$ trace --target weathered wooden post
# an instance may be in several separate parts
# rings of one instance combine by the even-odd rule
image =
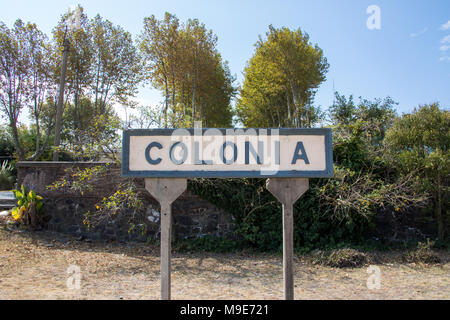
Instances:
[[[187,188],[187,179],[174,179],[154,178],[156,179],[147,178],[145,181],[145,188],[160,204],[161,208],[160,219],[161,238],[160,239],[160,252],[161,260],[160,264],[161,270],[161,300],[171,300],[171,236],[172,214],[172,204]]]
[[[282,203],[283,225],[283,267],[284,289],[284,294],[285,300],[294,300],[294,276],[293,253],[294,255],[293,226],[294,222],[293,215],[293,207],[295,203],[309,188],[309,179],[295,178],[275,178],[267,180],[267,189]]]

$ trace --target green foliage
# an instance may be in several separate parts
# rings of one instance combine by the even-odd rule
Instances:
[[[329,110],[329,114],[333,127],[333,140],[335,146],[334,155],[336,162],[356,170],[364,169],[365,170],[370,169],[382,155],[384,151],[382,144],[387,131],[391,126],[396,116],[395,107],[396,103],[389,97],[382,99],[369,100],[360,98],[359,104],[355,104],[351,95],[348,99],[337,92],[335,92],[336,100]]]
[[[364,100],[352,111],[354,115],[348,120],[338,120],[334,125],[335,178],[327,179],[312,179],[309,190],[294,207],[294,239],[297,250],[308,252],[317,248],[327,249],[347,244],[360,244],[367,240],[367,235],[375,227],[374,218],[380,211],[391,211],[398,214],[424,206],[429,198],[426,192],[417,192],[416,186],[417,182],[414,174],[401,174],[384,156],[383,144],[379,142],[385,135],[387,117],[392,114],[391,99],[371,101]],[[262,251],[280,251],[282,246],[282,229],[281,206],[266,189],[264,179],[197,179],[189,181],[189,189],[194,193],[231,213],[235,223],[234,240],[217,239],[209,237],[179,241],[176,245],[182,251],[200,250],[225,251],[246,248]],[[121,185],[115,194],[108,195],[98,204],[95,212],[87,213],[85,222],[89,227],[119,217],[129,219],[130,231],[137,226],[143,226],[143,215],[139,198],[133,185]],[[101,167],[82,170],[74,174],[70,188],[81,192],[88,190],[94,178],[107,175],[107,170]],[[59,187],[64,187],[65,182],[61,181]]]
[[[317,89],[324,80],[329,67],[328,63],[319,47],[310,43],[309,35],[299,29],[294,31],[284,28],[277,29],[269,25],[269,31],[266,35],[266,40],[261,39],[257,42],[255,53],[245,69],[245,79],[237,105],[237,111],[239,119],[246,127],[312,127],[321,120],[321,113],[319,108],[313,106],[314,97]]]
[[[77,169],[76,173],[70,172],[72,179],[63,178],[54,182],[54,183],[46,187],[49,189],[54,190],[61,189],[67,186],[74,191],[79,192],[83,195],[87,191],[93,191],[94,187],[93,182],[99,176],[107,174],[107,166],[96,166],[88,168],[82,169]],[[69,170],[65,171],[69,173]]]
[[[119,133],[122,124],[120,119],[115,112],[112,106],[109,105],[103,106],[102,113],[98,113],[95,102],[86,96],[81,96],[78,101],[78,105],[68,103],[63,116],[63,129],[62,136],[63,142],[60,149],[70,154],[74,159],[84,161],[97,161],[101,160],[114,161],[118,161],[118,156],[117,152],[120,148],[121,140]]]
[[[67,69],[67,80],[69,89],[65,101],[71,101],[77,108],[79,100],[82,96],[88,96],[93,102],[96,114],[103,114],[110,105],[116,103],[127,106],[131,104],[130,98],[134,97],[137,92],[137,87],[141,80],[141,71],[140,59],[130,33],[98,15],[93,18],[89,19],[83,8],[79,5],[80,19],[80,28],[66,31],[67,21],[70,15],[64,14],[53,32],[56,48],[55,53],[58,64],[62,59],[62,45],[65,34],[70,44]]]
[[[143,202],[138,193],[135,186],[131,181],[118,186],[117,191],[113,194],[103,198],[102,201],[95,206],[96,211],[88,211],[85,215],[83,223],[87,228],[96,227],[107,224],[112,220],[125,219],[128,221],[129,225],[128,233],[139,231],[144,235],[146,231],[146,226],[143,222],[145,219]]]
[[[36,144],[37,140],[40,146],[45,144],[46,137],[39,135],[39,137],[35,125],[26,126],[22,125],[18,127],[19,141],[20,139],[22,147],[27,157],[30,157],[34,155],[36,151],[35,152]],[[52,157],[50,147],[41,153],[39,157],[34,160],[38,161],[50,161]]]
[[[17,170],[15,165],[16,161],[14,160],[15,146],[9,131],[7,127],[0,125],[0,163],[1,167],[0,172],[0,190],[9,190],[13,187],[17,174]]]
[[[193,127],[196,121],[201,121],[204,127],[231,127],[232,117],[231,99],[234,95],[236,90],[233,84],[235,80],[230,71],[227,63],[222,58],[217,49],[217,38],[214,33],[196,19],[190,19],[183,23],[174,15],[166,12],[163,19],[159,20],[153,15],[144,19],[144,25],[138,41],[141,53],[145,62],[145,79],[163,94],[164,98],[163,114],[161,126],[168,127]]]
[[[333,122],[333,142],[335,170],[335,177],[328,179],[311,179],[309,190],[294,207],[294,239],[297,250],[307,251],[317,248],[328,248],[337,246],[342,243],[361,243],[375,226],[375,217],[378,212],[389,210],[396,213],[400,213],[419,208],[427,204],[428,196],[426,192],[417,193],[415,187],[417,182],[412,174],[399,175],[396,168],[391,166],[383,157],[383,148],[382,141],[395,113],[392,99],[370,101],[361,99],[358,105],[354,105],[352,100],[338,95],[338,102],[331,110]],[[255,249],[266,251],[277,251],[281,249],[282,237],[281,206],[265,188],[265,179],[240,179],[207,180],[198,179],[189,182],[189,190],[233,214],[236,226],[234,231],[236,237]]]
[[[330,107],[329,111],[332,123],[336,125],[340,124],[341,125],[347,126],[355,122],[357,118],[357,108],[353,100],[353,96],[351,94],[348,99],[344,95],[340,95],[337,91],[335,94],[335,100],[334,105]]]
[[[25,24],[19,19],[14,24],[13,28],[9,29],[0,21],[0,61],[0,77],[1,81],[0,92],[0,110],[5,116],[11,131],[11,136],[15,146],[15,151],[19,160],[36,160],[47,147],[38,143],[40,135],[39,126],[39,121],[41,117],[43,106],[54,92],[55,84],[51,79],[52,75],[52,49],[46,36],[39,30],[35,24],[29,23]],[[30,107],[32,117],[36,120],[37,136],[34,153],[28,158],[19,137],[18,128],[20,114],[26,106]],[[49,137],[49,131],[46,136]]]
[[[348,129],[348,134],[339,134],[339,126],[333,132],[333,151],[334,163],[355,170],[360,170],[367,167],[367,165],[370,161],[368,153],[368,147],[365,141],[364,142],[362,131],[359,125],[355,125]]]
[[[0,190],[9,190],[13,187],[14,181],[15,180],[13,174],[13,167],[7,162],[9,161],[5,161],[1,164],[0,171]]]
[[[196,194],[208,200],[231,213],[235,219],[236,226],[234,232],[236,237],[248,246],[260,251],[280,251],[282,244],[282,230],[281,207],[273,197],[265,188],[265,179],[238,179],[206,180],[198,179],[189,181],[189,189]],[[313,180],[310,189],[295,206],[294,213],[294,240],[297,248],[304,247],[313,248],[326,246],[332,243],[361,240],[363,235],[370,227],[370,220],[355,210],[347,210],[345,216],[334,215],[330,206],[322,202],[321,193],[323,189],[319,181]]]
[[[390,149],[387,153],[389,160],[399,166],[405,172],[419,169],[424,174],[429,178],[435,179],[440,175],[444,177],[450,174],[450,112],[446,110],[441,110],[437,104],[423,106],[411,114],[407,114],[396,120],[393,126],[389,131],[386,138],[386,146]]]
[[[18,138],[22,151],[27,159],[33,159],[37,161],[47,161],[51,159],[51,152],[49,148],[36,154],[36,142],[41,146],[46,144],[47,137],[38,134],[35,123],[28,126],[22,125],[16,127]],[[0,138],[0,161],[3,157],[11,159],[18,159],[19,157],[17,149],[12,137],[11,127],[5,127],[0,129],[0,134],[2,135]]]
[[[133,180],[130,180],[124,183],[119,184],[115,192],[104,196],[95,206],[93,209],[86,212],[83,222],[87,229],[93,229],[107,225],[113,221],[127,221],[129,226],[128,233],[139,232],[144,235],[146,231],[145,219],[146,220],[144,204],[142,199]],[[73,192],[77,192],[83,195],[88,192],[94,192],[99,180],[108,177],[110,168],[110,164],[106,164],[83,169],[79,169],[75,172],[67,171],[70,177],[65,177],[46,187],[52,190],[69,190]]]
[[[119,103],[126,106],[131,104],[130,98],[135,96],[138,90],[138,84],[142,81],[142,76],[141,72],[142,66],[138,51],[133,42],[132,36],[121,27],[116,25],[97,14],[90,22],[88,30],[91,36],[93,55],[92,59],[93,65],[91,71],[95,85],[94,88],[95,97],[94,102],[96,112],[100,114],[104,114],[111,103]]]
[[[359,244],[365,241],[369,232],[375,227],[374,219],[377,212],[386,208],[390,208],[394,211],[402,211],[411,206],[416,206],[423,202],[424,198],[418,198],[407,188],[401,190],[400,186],[409,184],[404,182],[388,184],[375,180],[373,176],[360,176],[348,169],[337,169],[335,178],[323,180],[311,179],[310,190],[294,205],[294,239],[296,249],[306,252],[319,248],[325,249],[336,247],[343,243]],[[265,188],[265,179],[219,179],[209,180],[198,179],[189,181],[189,190],[232,214],[235,222],[234,236],[237,240],[225,245],[219,241],[199,240],[186,240],[183,245],[188,251],[195,248],[215,251],[227,246],[234,248],[252,248],[258,251],[280,251],[282,247],[282,223],[281,206]]]
[[[43,198],[39,196],[31,189],[28,193],[25,189],[23,185],[22,185],[20,190],[13,190],[14,195],[17,201],[17,206],[12,210],[11,214],[15,221],[19,222],[22,226],[35,228],[41,226],[43,222],[43,215],[42,211],[43,201],[42,203]]]
[[[387,133],[385,141],[386,149],[385,157],[389,163],[399,169],[402,174],[413,172],[417,180],[416,188],[417,192],[428,192],[433,196],[439,239],[442,240],[450,226],[449,216],[450,200],[450,179],[450,111],[439,109],[439,104],[435,104],[422,106],[411,114],[406,114],[395,121],[392,127]]]
[[[14,154],[15,148],[14,143],[11,136],[9,131],[6,126],[0,126],[0,157],[10,157],[12,158]]]
[[[161,92],[165,98],[162,111],[141,107],[130,123],[138,127],[192,127],[200,119],[204,127],[231,127],[233,114],[231,101],[236,95],[235,78],[217,48],[218,37],[197,19],[190,19],[183,23],[174,15],[167,13],[160,21],[153,16],[144,19],[143,29],[135,46],[130,33],[98,15],[90,20],[81,7],[81,29],[67,31],[67,38],[70,44],[61,143],[57,150],[69,159],[96,161],[108,159],[117,162],[122,124],[113,107],[118,104],[126,108],[137,106],[132,100],[140,83],[145,80]],[[394,107],[396,103],[390,98],[370,100],[360,98],[359,103],[336,92],[336,101],[328,112],[333,132],[335,178],[312,180],[310,189],[295,206],[295,242],[297,248],[306,251],[362,241],[374,225],[374,218],[381,210],[400,214],[426,206],[434,210],[441,243],[450,229],[449,207],[450,147],[450,112],[436,104],[423,106],[412,113],[397,117]],[[53,44],[35,25],[17,20],[11,29],[0,21],[0,110],[8,122],[8,127],[0,127],[0,156],[21,160],[51,160],[55,104],[61,67],[62,46],[68,14],[64,14],[53,31]],[[269,26],[269,32],[255,44],[256,49],[245,70],[245,78],[236,107],[239,121],[247,127],[312,127],[322,123],[325,114],[313,104],[316,91],[326,78],[329,66],[322,50],[311,42],[308,34],[303,31]],[[222,251],[248,246],[258,250],[278,251],[281,247],[281,207],[265,187],[265,179],[220,180],[200,180],[189,181],[189,188],[195,193],[233,214],[236,220],[235,241],[207,237],[178,243],[182,250],[201,248]],[[131,182],[122,185],[96,205],[96,210],[86,214],[85,223],[91,227],[112,219],[129,219],[130,232],[143,225],[145,217],[136,186]],[[67,188],[82,193],[93,190],[95,178],[108,175],[108,169],[102,166],[74,172],[72,178],[55,182],[52,188]],[[14,211],[14,217],[28,225],[39,224],[41,199],[31,191],[27,194],[23,188],[15,193],[21,203]],[[0,171],[0,188],[10,188],[14,178],[14,162],[3,162]],[[30,111],[32,126],[21,126],[18,120],[26,106]]]

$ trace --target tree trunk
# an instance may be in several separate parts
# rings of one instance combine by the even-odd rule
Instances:
[[[192,115],[193,117],[192,122],[194,123],[196,119],[196,103],[195,101],[196,97],[197,79],[197,48],[195,49],[194,58],[194,77],[193,82],[192,101]]]
[[[298,91],[295,84],[292,81],[290,82],[291,86],[292,94],[294,106],[295,107],[294,114],[295,118],[294,119],[295,126],[298,128],[302,126],[302,123],[300,117],[300,108],[298,96]]]
[[[36,150],[35,148],[36,153],[39,151],[40,147],[40,125],[38,117],[40,115],[36,115]]]
[[[166,94],[165,101],[164,118],[164,122],[165,122],[164,126],[167,130],[168,126],[168,103],[169,103],[168,101],[170,94],[169,95],[168,83],[166,75],[164,75],[165,90]]]
[[[66,74],[67,68],[67,64],[69,49],[69,44],[66,38],[64,42],[63,60],[61,70],[60,88],[57,109],[56,117],[55,132],[55,137],[54,144],[56,149],[53,153],[53,161],[58,161],[59,158],[58,149],[60,145],[60,135],[62,124],[63,109],[64,91]]]
[[[179,100],[181,100],[183,116],[183,120],[185,123],[186,119],[186,105],[184,99],[185,90],[184,87],[184,81],[182,81],[181,95],[181,99]]]
[[[436,213],[438,232],[438,239],[443,241],[444,237],[444,221],[442,213],[442,194],[441,181],[441,177],[440,173],[438,173],[437,180],[437,189],[438,187],[437,194]]]
[[[24,151],[19,139],[19,136],[16,124],[11,121],[10,124],[14,141],[17,149],[18,156],[20,161],[24,161],[25,159],[25,151]]]
[[[279,108],[277,108],[277,114],[278,122],[278,126],[279,128],[283,127],[281,125],[281,121],[280,112]]]
[[[176,72],[172,71],[172,101],[173,109],[176,110],[176,95],[175,78],[175,73]]]
[[[34,112],[36,128],[36,133],[35,150],[36,154],[39,150],[40,144],[40,134],[39,111],[40,99],[37,98],[37,94],[35,94],[34,101]]]
[[[294,105],[293,116],[293,125],[296,127],[298,127],[297,110],[298,112],[298,102],[296,89],[294,84],[291,82],[292,100]]]
[[[288,90],[286,90],[287,107],[288,117],[287,121],[290,126],[291,120],[291,109],[289,95]]]
[[[95,106],[94,111],[97,116],[98,114],[98,100],[99,86],[100,68],[100,61],[98,61],[98,66],[97,73],[96,77],[97,77],[96,81],[95,96]]]
[[[50,122],[48,128],[47,135],[46,133],[46,138],[42,146],[37,150],[35,154],[30,157],[31,158],[26,159],[26,161],[34,161],[40,157],[48,147],[51,132],[53,128],[53,126],[52,122],[53,122],[52,118],[50,118]]]

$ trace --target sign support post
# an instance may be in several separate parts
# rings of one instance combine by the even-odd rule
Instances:
[[[309,188],[309,179],[297,178],[273,178],[267,180],[266,187],[282,204],[283,218],[283,268],[284,290],[284,294],[285,300],[294,300],[294,265],[293,256],[294,252],[293,229],[294,220],[293,217],[293,207],[295,203]]]
[[[172,214],[172,203],[187,189],[187,179],[177,179],[171,178],[167,179],[163,178],[145,178],[145,189],[160,203],[161,209],[160,219],[161,223],[161,248],[160,252],[161,260],[161,300],[171,300],[171,236]]]
[[[309,178],[329,178],[334,176],[332,141],[332,130],[327,128],[231,129],[196,129],[149,129],[127,130],[123,133],[122,156],[122,176],[132,178],[144,178],[147,191],[160,203],[161,211],[161,300],[171,300],[171,240],[172,204],[187,188],[187,179],[194,178],[216,179],[221,178],[267,178],[267,188],[283,205],[283,262],[284,296],[286,300],[294,300],[294,242],[293,235],[294,213],[293,208],[295,203],[309,188]]]

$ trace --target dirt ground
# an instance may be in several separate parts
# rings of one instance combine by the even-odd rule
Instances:
[[[159,299],[159,251],[157,247],[141,244],[97,243],[81,241],[58,234],[10,231],[0,228],[0,299]],[[440,252],[443,263],[436,265],[405,264],[400,261],[401,253],[378,253],[375,264],[381,269],[380,290],[367,289],[368,266],[352,269],[338,269],[315,265],[306,257],[297,257],[295,265],[295,299],[450,299],[450,253]],[[174,254],[172,262],[172,299],[212,300],[221,299],[225,300],[238,299],[276,300],[283,298],[282,274],[282,257],[275,255],[258,255],[246,253],[230,254]],[[67,282],[74,284],[70,279],[76,279],[76,275],[67,273],[70,265],[78,265],[80,272],[80,289],[68,289]]]

